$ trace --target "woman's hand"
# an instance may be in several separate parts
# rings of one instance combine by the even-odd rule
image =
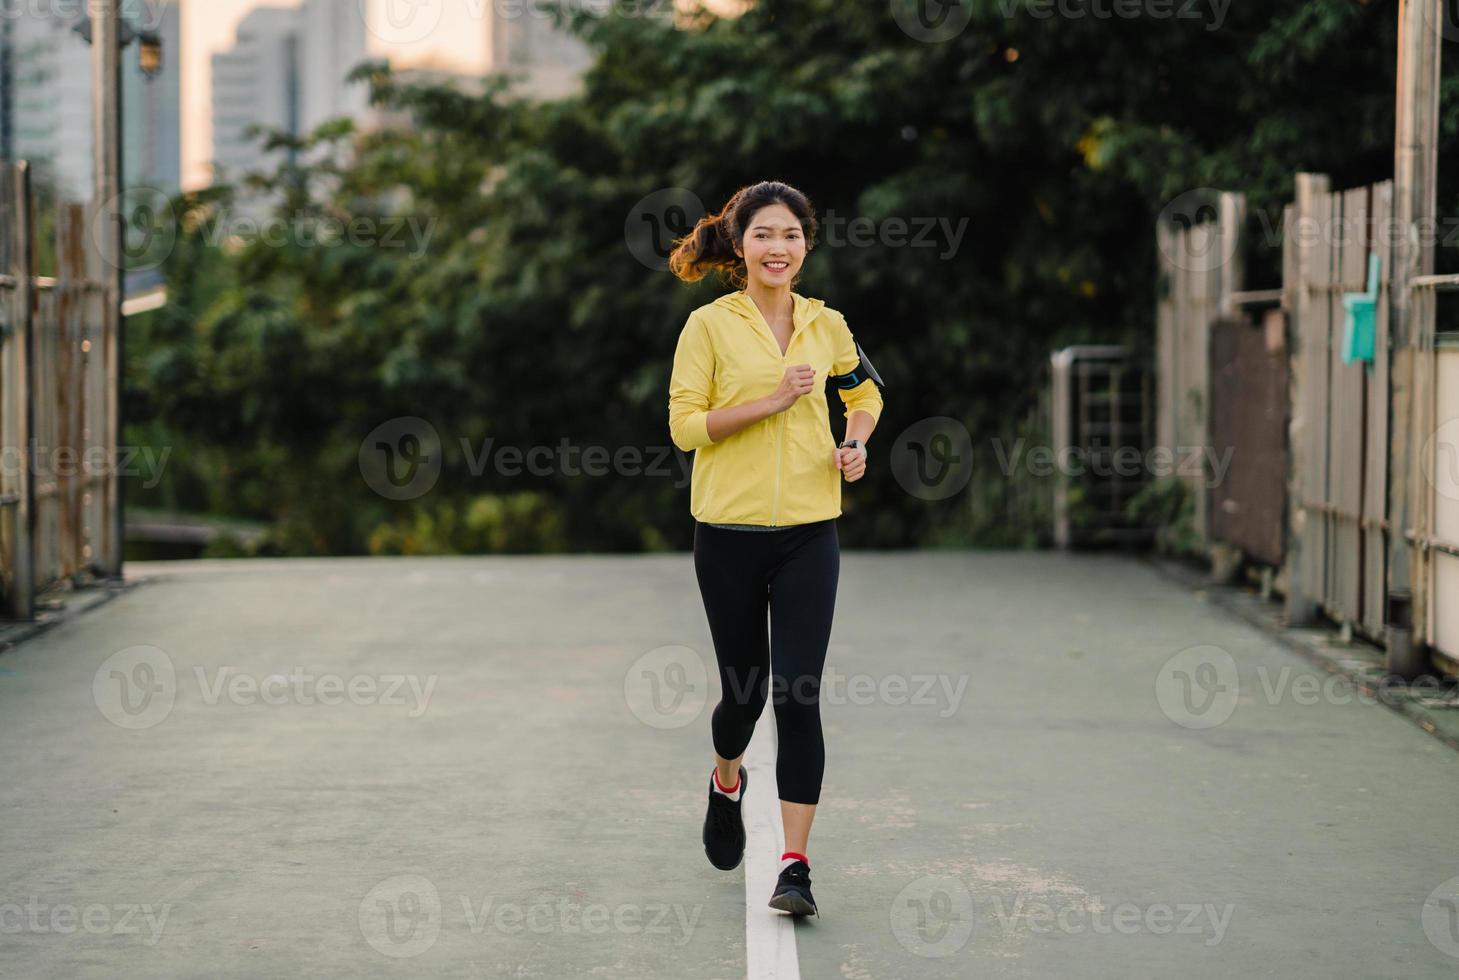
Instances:
[[[797,364],[787,368],[777,389],[767,398],[776,413],[787,410],[801,397],[811,393],[814,386],[815,370],[810,364]]]
[[[866,464],[866,449],[856,447],[839,447],[833,451],[834,461],[837,468],[842,471],[844,479],[848,482],[854,482],[864,476]]]

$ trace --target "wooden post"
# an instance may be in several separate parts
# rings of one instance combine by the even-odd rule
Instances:
[[[1394,197],[1395,226],[1401,231],[1395,244],[1390,321],[1392,349],[1390,384],[1392,397],[1388,505],[1389,537],[1388,600],[1385,621],[1388,670],[1409,677],[1424,671],[1427,579],[1422,551],[1415,553],[1407,537],[1415,529],[1414,518],[1423,513],[1420,495],[1425,487],[1414,426],[1423,414],[1415,405],[1416,372],[1428,364],[1417,355],[1426,335],[1433,333],[1433,303],[1415,303],[1408,283],[1413,277],[1432,273],[1436,207],[1438,98],[1444,0],[1400,0],[1396,112]]]
[[[122,575],[123,518],[122,486],[117,468],[121,427],[122,305],[124,285],[121,201],[122,182],[120,136],[121,114],[121,86],[118,0],[91,0],[94,145],[95,149],[95,201],[97,219],[107,230],[98,244],[104,277],[103,336],[107,407],[104,439],[108,468],[105,482],[103,526],[98,529],[100,543],[95,563],[106,575]]]
[[[1241,314],[1233,298],[1234,294],[1243,288],[1245,275],[1242,236],[1246,219],[1246,199],[1244,194],[1232,192],[1221,192],[1218,199],[1220,246],[1219,254],[1224,258],[1219,287],[1218,312],[1221,319],[1234,319]]]
[[[1308,591],[1310,585],[1303,574],[1303,565],[1307,561],[1305,535],[1307,522],[1322,515],[1309,515],[1302,505],[1310,491],[1309,477],[1313,468],[1311,438],[1317,421],[1310,417],[1308,405],[1311,380],[1306,377],[1307,345],[1309,339],[1303,332],[1310,325],[1313,297],[1309,286],[1315,276],[1312,236],[1331,234],[1331,228],[1313,228],[1316,198],[1329,192],[1329,178],[1324,174],[1300,173],[1296,176],[1296,201],[1291,213],[1292,221],[1283,231],[1294,256],[1295,276],[1290,285],[1284,285],[1289,306],[1291,329],[1288,346],[1291,369],[1289,437],[1288,522],[1288,543],[1285,550],[1286,582],[1284,613],[1286,624],[1292,626],[1310,625],[1316,618],[1316,604]]]

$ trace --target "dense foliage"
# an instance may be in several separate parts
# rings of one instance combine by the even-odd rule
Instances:
[[[532,106],[495,78],[481,95],[405,82],[378,67],[358,72],[376,104],[409,116],[414,125],[356,134],[339,122],[297,141],[272,137],[297,160],[258,180],[292,222],[282,241],[217,243],[240,225],[226,186],[174,201],[182,221],[167,261],[171,305],[133,326],[128,342],[129,439],[174,447],[167,479],[153,491],[130,487],[134,503],[273,520],[272,549],[285,553],[663,548],[688,545],[687,459],[670,446],[666,423],[667,378],[675,340],[689,310],[726,290],[713,280],[689,286],[639,260],[625,241],[625,224],[647,194],[684,187],[714,210],[741,184],[773,177],[804,188],[822,215],[869,219],[877,230],[870,244],[851,244],[844,224],[810,255],[799,290],[843,311],[889,385],[867,479],[847,490],[843,543],[865,546],[1030,543],[1041,533],[1037,496],[998,469],[994,439],[1005,452],[1030,416],[1050,350],[1076,341],[1125,341],[1149,349],[1155,282],[1153,223],[1164,202],[1192,187],[1230,187],[1248,192],[1255,230],[1276,220],[1298,170],[1328,171],[1339,188],[1391,175],[1396,0],[1273,0],[1260,4],[1148,0],[1139,16],[1113,16],[1109,0],[980,0],[965,27],[944,41],[918,41],[902,28],[912,4],[834,0],[762,0],[741,17],[677,26],[640,1],[609,17],[574,16],[575,27],[600,53],[581,96]],[[928,416],[953,416],[972,432],[977,466],[967,491],[935,503],[903,492],[885,462],[898,432]],[[357,464],[362,439],[381,422],[408,415],[428,420],[440,437],[444,467],[435,488],[413,500],[390,501],[368,487]],[[579,447],[671,449],[660,475],[566,475],[556,446]],[[553,447],[552,475],[507,475],[473,463],[489,438],[494,446]],[[320,246],[312,237],[331,219],[375,230],[375,238]],[[918,228],[930,229],[931,248],[905,244]],[[1275,275],[1258,254],[1252,277]],[[1446,139],[1459,122],[1446,110]]]

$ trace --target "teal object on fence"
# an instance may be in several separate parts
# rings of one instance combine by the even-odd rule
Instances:
[[[1343,364],[1349,364],[1356,360],[1366,361],[1370,371],[1374,357],[1376,326],[1376,314],[1380,265],[1379,255],[1369,255],[1367,289],[1366,293],[1345,293],[1342,298],[1345,309],[1344,334],[1342,348]]]

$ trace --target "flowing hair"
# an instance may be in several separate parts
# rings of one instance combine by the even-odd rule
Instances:
[[[688,234],[674,240],[675,246],[668,259],[669,268],[680,279],[687,282],[698,281],[711,271],[716,271],[736,289],[743,289],[749,281],[744,259],[735,253],[734,246],[742,243],[746,227],[755,214],[763,207],[778,203],[786,205],[799,221],[806,239],[807,253],[814,247],[818,225],[812,205],[806,195],[790,185],[776,181],[763,181],[739,188],[717,214],[708,214],[700,218]]]

